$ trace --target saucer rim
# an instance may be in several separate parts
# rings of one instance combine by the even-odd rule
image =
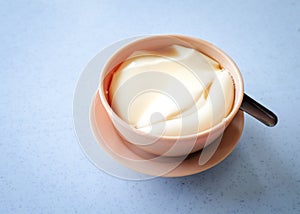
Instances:
[[[193,157],[186,159],[175,168],[162,175],[159,175],[137,169],[131,166],[127,163],[121,161],[110,153],[112,152],[111,147],[107,148],[104,147],[103,143],[99,142],[99,139],[97,139],[95,131],[99,129],[99,127],[93,127],[95,122],[96,121],[92,121],[95,117],[91,117],[94,115],[94,107],[95,99],[98,94],[97,92],[92,101],[90,111],[90,125],[93,133],[98,144],[104,151],[108,153],[110,157],[111,157],[120,164],[126,167],[139,173],[157,177],[166,177],[171,178],[188,176],[200,173],[212,168],[220,163],[228,157],[233,151],[236,147],[242,135],[244,126],[244,112],[240,110],[238,112],[224,132],[224,136],[228,130],[235,124],[233,123],[238,123],[239,127],[239,131],[236,135],[235,143],[233,141],[231,148],[225,152],[219,159],[212,163],[209,162],[214,156],[221,147],[219,146],[212,157],[203,165],[199,166],[198,161],[197,154],[200,154],[201,150],[193,153]],[[183,165],[190,161],[193,161],[195,165],[200,167],[196,169],[198,170],[183,171]],[[124,144],[125,148],[133,153],[143,159],[144,158],[130,150],[124,141],[127,142],[118,132],[115,128],[114,132],[122,139],[122,142],[118,142]],[[223,137],[220,144],[224,141]],[[113,121],[108,121],[111,123]],[[228,136],[225,140],[227,140]]]

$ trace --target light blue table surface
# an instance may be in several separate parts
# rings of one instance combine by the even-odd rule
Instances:
[[[300,213],[300,142],[299,138],[300,126],[299,108],[300,104],[300,2],[295,0],[287,1],[162,1],[97,1],[2,1],[0,3],[0,188],[0,213],[180,213]],[[101,49],[118,40],[135,35],[173,33],[184,34],[201,38],[213,43],[225,51],[235,60],[243,74],[246,92],[278,114],[280,123],[274,128],[267,128],[246,114],[243,134],[238,145],[232,154],[217,166],[205,172],[191,176],[179,178],[158,178],[147,181],[129,181],[116,178],[97,169],[86,157],[79,146],[74,129],[72,111],[73,94],[80,75],[86,65]]]

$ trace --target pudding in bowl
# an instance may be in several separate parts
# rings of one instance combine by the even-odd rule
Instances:
[[[147,50],[135,52],[120,65],[114,73],[112,79],[108,92],[109,102],[114,112],[123,120],[134,128],[147,134],[161,135],[166,136],[179,136],[195,134],[208,129],[220,122],[228,115],[232,108],[234,99],[234,83],[228,70],[224,68],[217,62],[197,50],[176,45],[172,45],[156,50],[149,51]],[[186,122],[183,127],[183,117]],[[189,96],[182,96],[186,93]]]

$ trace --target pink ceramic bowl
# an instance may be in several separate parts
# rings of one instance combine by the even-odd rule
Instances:
[[[238,112],[243,100],[244,90],[243,80],[240,72],[237,66],[229,56],[221,50],[208,42],[200,39],[179,35],[156,35],[152,36],[147,36],[136,40],[119,49],[119,50],[112,55],[102,70],[100,78],[100,82],[98,92],[102,103],[111,120],[121,136],[127,141],[137,147],[147,152],[164,156],[184,156],[199,150],[210,144],[220,137]],[[221,64],[221,66],[229,70],[234,82],[235,90],[235,96],[233,108],[227,117],[222,121],[209,129],[195,134],[179,136],[157,136],[149,134],[146,134],[132,127],[120,118],[112,109],[108,100],[108,91],[113,74],[121,63],[125,61],[132,53],[138,50],[147,50],[156,49],[175,44],[195,49],[212,58]]]

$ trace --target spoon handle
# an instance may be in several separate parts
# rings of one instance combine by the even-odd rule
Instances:
[[[241,105],[240,108],[243,112],[244,111],[258,120],[268,126],[272,127],[276,125],[278,120],[277,116],[272,112],[268,109],[257,102],[246,94],[244,94],[243,100]]]

